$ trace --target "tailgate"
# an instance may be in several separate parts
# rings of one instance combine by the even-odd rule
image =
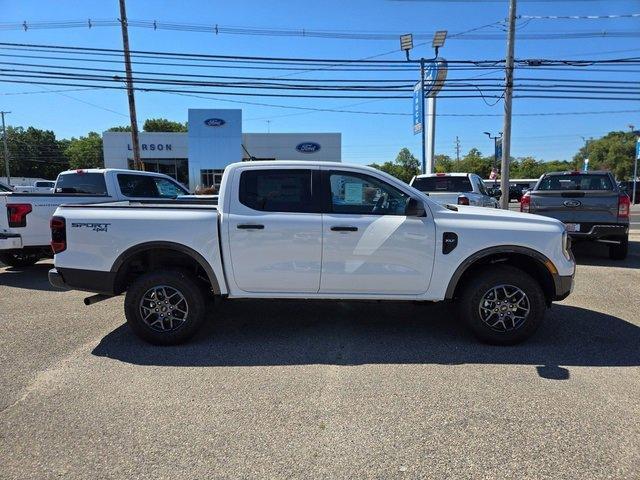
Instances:
[[[618,193],[613,191],[591,191],[569,190],[567,191],[532,191],[530,212],[541,215],[552,217],[566,223],[618,223]]]
[[[460,192],[422,192],[436,202],[440,204],[457,204]]]

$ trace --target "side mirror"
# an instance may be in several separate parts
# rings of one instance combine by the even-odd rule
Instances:
[[[496,189],[492,189],[491,194],[494,198],[499,199],[501,198],[502,194],[501,190],[498,188],[494,188]]]
[[[405,215],[412,217],[426,217],[426,211],[422,202],[412,197],[408,201],[405,210]]]

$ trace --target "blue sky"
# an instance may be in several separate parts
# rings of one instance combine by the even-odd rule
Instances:
[[[366,0],[340,1],[168,1],[127,0],[128,19],[164,21],[247,27],[383,31],[388,32],[427,32],[444,29],[453,34],[502,20],[507,17],[507,2],[450,2]],[[412,134],[412,118],[336,113],[305,112],[156,93],[137,93],[138,118],[164,117],[185,122],[188,108],[243,108],[244,132],[341,132],[343,136],[343,161],[358,163],[380,162],[394,158],[399,149],[406,146],[419,156],[420,138]],[[334,58],[363,58],[397,49],[399,41],[369,41],[225,35],[131,28],[130,35],[131,49],[234,55]],[[0,108],[13,112],[7,118],[9,124],[52,129],[59,138],[76,136],[129,122],[125,92],[93,91],[19,94],[44,90],[36,85],[0,84]],[[583,143],[582,137],[600,136],[611,130],[626,129],[629,122],[640,126],[640,113],[570,116],[514,117],[512,153],[515,157],[529,155],[546,160],[570,158]],[[459,136],[463,154],[475,146],[488,155],[494,148],[482,131],[502,131],[502,102],[492,107],[477,99],[441,99],[439,103],[435,152],[455,156],[454,137]],[[598,59],[640,56],[640,44],[636,38],[597,38],[573,40],[516,40],[516,58],[545,58]],[[95,2],[22,0],[18,2],[3,2],[3,22],[97,19],[116,19],[119,15],[117,0]],[[0,41],[112,48],[121,48],[120,29],[115,27],[17,31],[0,31]],[[640,13],[639,1],[557,1],[549,2],[519,1],[519,15],[602,15]],[[514,101],[513,113],[561,112],[640,109],[640,102],[520,99]],[[596,20],[542,20],[520,21],[518,32],[529,33],[590,30],[640,30],[640,18]],[[440,54],[448,59],[504,59],[505,41],[449,39]],[[359,100],[269,99],[267,103],[334,108],[360,103],[359,110],[411,113],[411,100],[386,100],[363,103]],[[552,77],[639,80],[639,73],[575,74],[568,72],[551,72]],[[419,47],[412,55],[432,56],[431,48]],[[451,117],[446,114],[493,114],[486,117]],[[381,58],[403,60],[401,51]],[[500,33],[499,26],[479,30],[488,33]],[[245,101],[267,101],[247,96]],[[226,97],[241,102],[243,97]]]

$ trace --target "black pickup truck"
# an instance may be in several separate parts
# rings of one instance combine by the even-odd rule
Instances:
[[[611,173],[607,171],[584,172],[570,171],[548,173],[542,176],[533,189],[522,197],[520,211],[556,218],[565,223],[569,236],[575,241],[588,240],[609,244],[609,258],[620,260],[627,258],[628,248],[630,197],[620,189]]]

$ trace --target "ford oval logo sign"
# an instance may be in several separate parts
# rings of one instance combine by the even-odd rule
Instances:
[[[564,206],[572,208],[579,207],[581,204],[581,202],[577,200],[568,200],[563,202]]]
[[[225,120],[218,118],[209,118],[204,121],[204,124],[211,127],[218,127],[222,126],[226,123]]]
[[[321,148],[320,144],[313,142],[304,142],[302,143],[301,143],[296,146],[296,150],[299,152],[307,154],[314,153],[320,150]]]

